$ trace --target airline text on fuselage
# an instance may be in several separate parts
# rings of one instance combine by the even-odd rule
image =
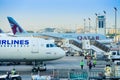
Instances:
[[[77,39],[80,40],[99,40],[99,36],[78,36]]]
[[[29,44],[29,40],[0,40],[0,45],[8,45],[6,44],[10,45],[8,44],[20,45],[18,44],[23,45],[28,45]]]

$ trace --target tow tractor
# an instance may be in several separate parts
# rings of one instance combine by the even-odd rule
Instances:
[[[16,75],[12,75],[10,74],[8,78],[8,74],[4,74],[6,75],[0,75],[0,80],[22,80],[21,76],[17,74]]]

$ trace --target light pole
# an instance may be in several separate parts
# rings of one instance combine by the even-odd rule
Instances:
[[[86,23],[86,19],[84,19],[84,32],[85,34],[85,29]]]
[[[117,32],[116,34],[117,22],[117,9],[118,8],[114,7],[115,13],[115,43],[117,40],[116,41],[116,36]]]
[[[104,33],[106,37],[106,11],[102,11],[104,12],[105,19],[104,23],[105,21],[104,26]]]
[[[96,17],[96,27],[95,31],[97,34],[97,15],[99,14],[95,13]]]
[[[89,23],[89,34],[91,32],[90,27],[91,29],[90,25],[91,27],[90,23],[91,19],[89,18],[88,17]]]

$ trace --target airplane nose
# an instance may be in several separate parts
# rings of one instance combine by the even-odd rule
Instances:
[[[60,57],[64,57],[65,55],[65,51],[64,50],[60,48],[59,51]]]

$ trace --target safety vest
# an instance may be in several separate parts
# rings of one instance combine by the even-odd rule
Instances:
[[[111,72],[111,67],[106,67],[105,70],[107,72]]]
[[[94,59],[93,64],[96,64],[96,60],[95,61]]]
[[[111,67],[107,66],[106,68],[105,66],[105,75],[107,76],[111,76]]]
[[[13,75],[15,75],[16,71],[14,70],[12,70],[11,73]]]
[[[81,60],[80,65],[84,65],[84,62],[82,61]]]

